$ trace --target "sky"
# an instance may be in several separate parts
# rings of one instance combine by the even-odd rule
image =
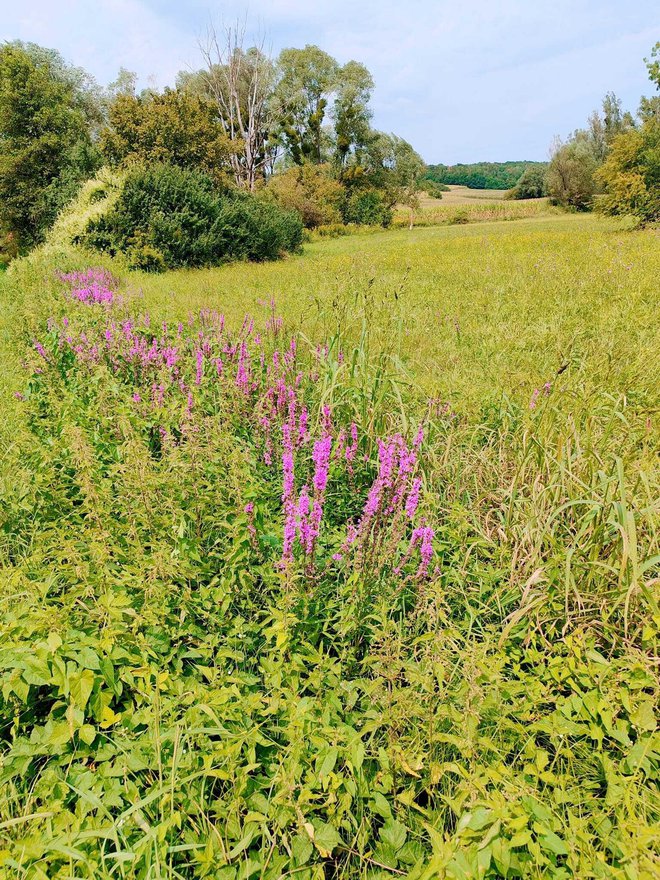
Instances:
[[[614,90],[628,109],[635,110],[642,94],[652,94],[643,59],[660,38],[660,0],[250,0],[249,4],[187,0],[32,0],[22,3],[3,0],[0,33],[1,40],[21,39],[59,50],[66,60],[85,68],[103,85],[112,81],[122,66],[137,73],[140,85],[173,86],[177,70],[201,67],[197,45],[209,21],[220,23],[248,17],[248,31],[263,35],[275,55],[283,48],[316,44],[343,63],[352,59],[365,63],[377,84],[372,98],[373,126],[407,139],[429,163],[547,159],[553,136],[565,136],[583,124],[607,91]]]

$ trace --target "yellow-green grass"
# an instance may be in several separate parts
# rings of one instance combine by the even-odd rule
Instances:
[[[281,816],[294,805],[285,833],[318,834],[318,817],[337,824],[347,845],[333,855],[318,837],[313,876],[451,878],[480,876],[483,853],[494,854],[489,877],[512,876],[502,865],[512,850],[528,859],[516,876],[654,878],[658,864],[657,749],[653,744],[659,536],[657,475],[659,234],[629,231],[600,218],[560,215],[517,221],[394,231],[317,242],[283,262],[151,275],[125,272],[121,263],[57,244],[15,264],[0,284],[0,343],[3,357],[0,484],[5,517],[1,599],[10,652],[57,651],[60,630],[77,658],[78,620],[83,619],[96,649],[140,647],[121,667],[139,710],[134,731],[131,706],[86,733],[152,762],[128,764],[123,752],[107,774],[103,749],[82,768],[79,756],[65,753],[55,776],[49,756],[2,789],[0,811],[0,876],[159,879],[217,876],[297,876],[272,864],[275,847],[284,847]],[[55,271],[103,263],[121,275],[132,312],[149,311],[153,322],[182,320],[205,306],[222,311],[235,328],[247,312],[264,320],[271,295],[290,329],[299,328],[314,346],[341,330],[346,359],[319,393],[324,401],[335,383],[360,414],[362,400],[418,418],[428,396],[448,401],[457,418],[435,413],[423,444],[424,508],[437,530],[438,576],[416,591],[414,608],[403,621],[386,610],[346,618],[376,631],[367,654],[354,664],[350,639],[337,636],[327,653],[299,651],[276,614],[265,619],[257,676],[245,639],[262,620],[264,565],[251,566],[233,544],[213,558],[237,580],[236,598],[257,595],[258,607],[246,621],[224,602],[225,574],[210,581],[188,533],[214,531],[233,540],[247,472],[222,412],[162,461],[132,432],[133,407],[99,371],[90,371],[90,408],[73,394],[53,395],[46,410],[24,407],[11,394],[27,384],[21,362],[52,308],[65,310]],[[419,870],[379,849],[370,797],[382,818],[390,812],[419,846]],[[142,655],[171,632],[186,653],[182,668],[161,652]],[[357,762],[344,746],[348,719],[367,743]],[[21,701],[5,710],[6,726],[34,724]],[[348,367],[354,355],[377,362],[354,381]],[[366,711],[346,714],[359,685]],[[242,751],[248,729],[259,733],[258,748]],[[246,798],[257,778],[265,795],[257,804]],[[278,740],[278,761],[260,756]],[[345,776],[360,797],[346,801]],[[115,529],[114,510],[131,525]],[[254,823],[266,828],[251,845]],[[127,591],[138,597],[127,614]]]
[[[261,302],[273,297],[285,318],[316,340],[333,331],[338,321],[356,326],[366,316],[381,345],[396,351],[428,393],[451,401],[455,406],[473,411],[487,398],[504,393],[526,401],[534,390],[561,372],[561,384],[585,391],[594,388],[632,395],[641,407],[649,407],[659,380],[657,314],[660,267],[660,237],[656,231],[628,233],[611,222],[589,216],[565,215],[516,222],[392,231],[320,241],[305,246],[304,253],[277,263],[230,265],[214,269],[171,272],[162,275],[130,273],[128,285],[141,292],[145,307],[155,319],[178,319],[207,305],[222,310],[233,323],[247,314],[264,314]]]

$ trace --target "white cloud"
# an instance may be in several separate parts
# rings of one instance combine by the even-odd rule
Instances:
[[[386,0],[248,0],[242,7],[226,2],[208,7],[205,0],[59,0],[31,0],[27,9],[6,10],[0,23],[0,34],[6,39],[19,38],[58,48],[68,59],[92,72],[102,83],[113,79],[120,65],[137,71],[143,84],[152,73],[158,85],[172,84],[177,71],[197,62],[196,41],[211,13],[217,18],[242,16],[246,8],[256,29],[267,33],[275,51],[285,46],[316,43],[343,61],[354,58],[368,65],[378,86],[373,101],[376,126],[396,131],[416,145],[429,161],[468,161],[480,158],[544,158],[551,135],[580,126],[606,90],[614,89],[632,109],[646,85],[642,58],[660,34],[660,8],[655,0],[640,0],[625,7],[617,0],[463,0],[408,0],[407,4]]]

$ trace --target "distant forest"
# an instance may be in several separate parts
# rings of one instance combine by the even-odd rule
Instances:
[[[439,183],[462,185],[477,189],[511,189],[518,181],[523,173],[530,168],[541,168],[545,170],[547,163],[528,161],[510,161],[499,163],[484,162],[469,164],[459,164],[448,166],[441,164],[429,165],[426,177]]]

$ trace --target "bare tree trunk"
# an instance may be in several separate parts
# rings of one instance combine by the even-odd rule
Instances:
[[[232,142],[231,164],[237,186],[254,190],[258,177],[272,160],[267,147],[269,128],[269,100],[272,92],[273,64],[264,51],[264,40],[257,46],[245,49],[245,23],[237,22],[235,26],[224,26],[220,35],[212,24],[208,26],[206,39],[198,44],[206,66],[208,88],[218,107],[219,115],[226,133]]]

